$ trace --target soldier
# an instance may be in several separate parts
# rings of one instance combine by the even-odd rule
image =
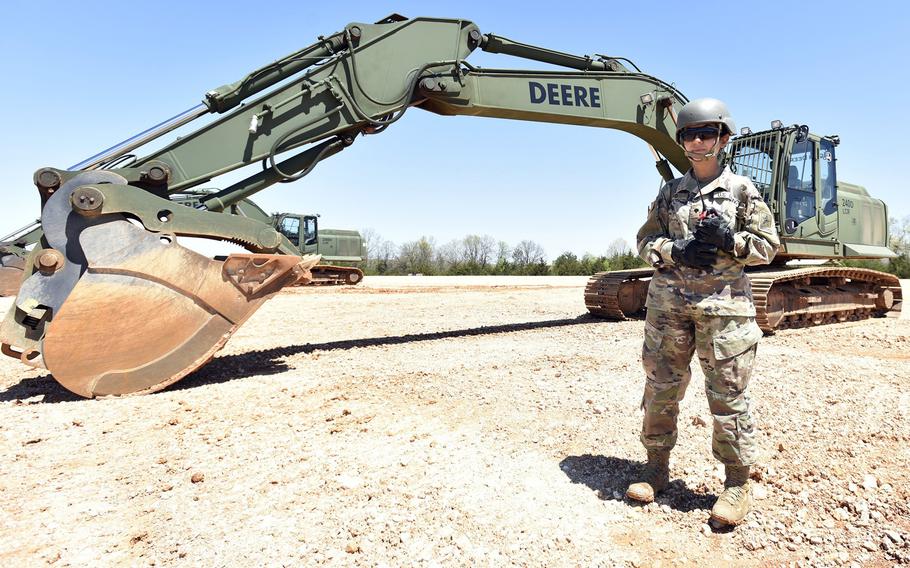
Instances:
[[[676,137],[693,166],[684,176],[665,184],[650,207],[648,217],[637,236],[639,255],[657,269],[649,286],[642,358],[647,379],[642,404],[644,415],[641,440],[647,451],[647,464],[641,479],[627,488],[628,498],[648,503],[669,484],[669,454],[676,441],[678,409],[691,375],[690,362],[696,350],[706,381],[706,393],[713,420],[713,455],[725,465],[725,489],[712,509],[711,518],[722,524],[737,525],[745,518],[751,503],[749,471],[757,456],[747,388],[761,331],[756,323],[750,283],[743,266],[768,264],[776,253],[780,241],[769,209],[750,180],[721,165],[719,155],[736,128],[725,103],[713,98],[689,101],[679,112]]]

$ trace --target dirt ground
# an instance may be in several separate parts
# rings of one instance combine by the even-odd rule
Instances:
[[[734,530],[714,530],[706,522],[723,476],[710,451],[711,420],[697,367],[680,416],[680,439],[671,462],[673,485],[656,503],[642,507],[623,500],[623,490],[641,467],[640,426],[642,321],[607,322],[588,317],[581,298],[585,278],[371,278],[356,288],[303,288],[283,292],[252,317],[211,364],[161,393],[120,399],[84,400],[71,395],[46,375],[3,357],[0,368],[0,565],[310,566],[503,566],[845,565],[886,566],[910,563],[910,315],[783,332],[763,339],[751,387],[762,452],[755,476],[756,506],[747,523]]]

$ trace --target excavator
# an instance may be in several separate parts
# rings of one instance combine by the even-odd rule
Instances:
[[[300,254],[298,247],[268,222],[220,212],[275,183],[300,180],[325,160],[364,138],[381,134],[414,107],[438,114],[489,117],[608,128],[633,134],[650,146],[659,173],[666,181],[690,167],[674,137],[676,111],[688,100],[673,84],[641,72],[629,59],[601,55],[577,56],[513,41],[481,30],[469,20],[420,17],[410,19],[394,14],[376,23],[355,23],[204,95],[203,102],[66,170],[43,166],[33,177],[41,199],[41,241],[28,255],[19,292],[0,326],[1,352],[31,366],[47,369],[62,386],[83,397],[132,395],[159,391],[207,363],[247,318],[283,287],[310,281],[318,257]],[[894,255],[886,247],[887,224],[884,204],[868,197],[860,187],[833,183],[833,168],[821,186],[820,161],[833,165],[833,137],[814,137],[803,126],[741,137],[731,155],[738,170],[763,183],[762,190],[782,226],[785,253],[800,258],[876,258]],[[792,279],[782,267],[768,277],[767,305],[789,316],[791,291],[775,304],[775,287],[810,291],[812,301],[853,313],[881,313],[892,306],[896,279],[883,273],[853,269],[799,268]],[[601,275],[589,291],[589,305],[611,317],[625,317],[635,306],[623,300],[643,286],[645,273]],[[195,207],[183,207],[170,198],[233,170],[257,162],[263,167],[249,177],[201,198]],[[486,69],[473,66],[465,59],[477,49],[555,65],[557,70]],[[237,243],[249,251],[211,260],[180,245],[178,237],[219,239]],[[208,123],[144,155],[133,154],[136,149],[206,115],[215,115]],[[830,216],[821,206],[818,189],[834,191]],[[803,168],[798,188],[789,175],[790,165]],[[816,215],[809,215],[813,190]],[[809,184],[809,164],[816,168]]]
[[[360,233],[355,230],[331,229],[319,229],[319,215],[301,215],[289,213],[272,215],[272,224],[293,243],[297,243],[302,255],[318,255],[321,261],[311,269],[312,285],[356,285],[363,280],[363,270],[357,266],[366,259],[366,248]]]
[[[319,255],[320,262],[310,269],[312,280],[307,284],[314,285],[356,285],[363,280],[363,271],[358,267],[366,258],[366,247],[360,234],[357,230],[323,229],[319,227],[319,214],[277,213],[270,215],[250,199],[243,199],[227,208],[225,212],[259,220],[275,228],[298,248],[299,254],[306,255]],[[190,207],[197,207],[201,199],[210,194],[211,190],[189,191],[170,198]]]

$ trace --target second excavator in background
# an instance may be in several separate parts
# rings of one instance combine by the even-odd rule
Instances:
[[[319,227],[320,216],[316,214],[280,213],[268,214],[250,199],[242,199],[225,210],[225,212],[261,221],[276,229],[294,245],[301,255],[319,255],[321,261],[310,269],[312,280],[307,284],[314,285],[356,285],[363,280],[363,272],[360,267],[367,259],[366,245],[360,233],[355,230],[333,229],[324,229]],[[175,201],[194,208],[200,205],[202,198],[215,192],[208,190],[187,192],[170,198]]]
[[[283,287],[312,280],[315,261],[270,222],[220,212],[275,183],[302,179],[321,161],[344,150],[359,139],[380,134],[414,107],[442,115],[465,115],[600,127],[628,132],[646,142],[665,181],[688,169],[688,161],[674,137],[676,110],[688,100],[674,85],[642,72],[624,57],[570,55],[482,33],[475,23],[461,19],[391,17],[373,24],[355,23],[231,83],[207,92],[202,103],[66,170],[44,167],[33,176],[41,199],[41,242],[28,255],[18,296],[0,326],[2,352],[34,367],[47,368],[62,386],[85,397],[149,393],[165,387],[205,364],[259,306]],[[736,171],[755,180],[779,223],[784,258],[889,258],[887,208],[859,187],[836,181],[834,166],[835,137],[811,135],[804,125],[739,137],[729,157]],[[756,303],[766,331],[798,318],[810,322],[881,314],[893,307],[898,283],[895,277],[878,271],[829,267],[799,268],[791,274],[780,267],[752,282],[765,301]],[[648,275],[603,275],[587,291],[589,309],[619,319],[637,310],[635,297]],[[262,170],[220,191],[200,197],[197,207],[183,207],[173,198],[230,171],[261,161]],[[476,68],[465,60],[476,49],[557,65],[554,71]],[[187,249],[177,241],[184,236],[228,240],[251,251],[213,260]],[[141,157],[132,151],[208,114],[218,115],[213,121]],[[278,156],[306,147],[281,161]]]

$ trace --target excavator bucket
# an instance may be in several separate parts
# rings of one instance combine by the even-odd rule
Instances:
[[[239,327],[262,303],[287,284],[297,280],[299,258],[282,255],[233,255],[224,261],[211,260],[173,243],[164,245],[153,238],[149,246],[137,246],[123,259],[118,251],[91,264],[88,272],[82,276],[49,326],[44,341],[43,360],[56,380],[69,390],[86,397],[152,392],[168,386],[209,361]]]
[[[16,295],[19,289],[20,284],[24,274],[25,259],[17,255],[9,254],[0,257],[0,296],[4,297]]]
[[[36,254],[38,270],[23,283],[15,303],[0,329],[4,353],[31,365],[46,367],[63,387],[84,397],[129,395],[154,392],[174,383],[210,360],[245,320],[249,318],[262,303],[285,286],[310,279],[309,269],[320,258],[265,254],[233,254],[223,261],[210,259],[179,245],[173,235],[151,232],[118,214],[89,218],[73,213],[56,216],[53,197],[45,208],[44,224],[49,248]],[[58,214],[68,207],[68,200],[56,207]]]

